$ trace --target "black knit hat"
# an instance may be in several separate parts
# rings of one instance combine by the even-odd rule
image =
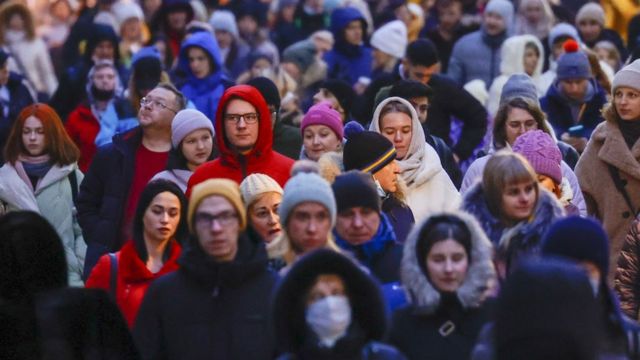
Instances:
[[[363,207],[372,209],[378,212],[381,212],[381,202],[380,197],[377,192],[376,186],[371,175],[359,171],[353,170],[345,173],[336,177],[332,186],[333,191],[336,199],[338,213],[353,207]]]
[[[414,65],[419,65],[428,67],[436,64],[439,60],[437,49],[432,41],[427,39],[418,39],[409,44],[406,51],[406,58]]]
[[[280,108],[281,100],[279,92],[277,87],[272,80],[265,77],[257,77],[248,81],[247,84],[256,88],[261,93],[268,105],[273,105],[278,111]]]
[[[393,144],[381,134],[370,131],[364,131],[350,136],[343,149],[343,162],[345,171],[352,170],[358,170],[374,174],[396,159],[396,150]]]
[[[350,114],[352,103],[356,96],[355,92],[350,85],[346,82],[342,80],[334,79],[326,79],[320,87],[325,89],[332,93],[336,98],[341,106],[344,110],[346,115]]]

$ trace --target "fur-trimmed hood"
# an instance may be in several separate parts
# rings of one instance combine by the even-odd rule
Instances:
[[[448,214],[460,218],[467,226],[472,236],[471,241],[472,245],[471,249],[470,262],[466,276],[462,284],[456,293],[458,299],[464,308],[476,308],[482,306],[487,290],[496,278],[496,273],[492,261],[493,247],[480,225],[474,217],[461,211],[447,213],[433,214],[437,216]],[[437,310],[441,300],[441,294],[429,281],[420,266],[417,257],[416,247],[422,229],[429,220],[428,218],[420,224],[414,227],[405,244],[401,268],[401,280],[408,293],[410,301],[419,313],[432,314]]]
[[[526,222],[520,222],[515,226],[510,228],[505,226],[502,221],[489,210],[485,197],[481,182],[478,182],[468,190],[463,199],[462,209],[473,215],[479,222],[485,232],[493,244],[499,249],[506,247],[511,239],[518,237],[524,242],[520,245],[530,249],[537,248],[542,237],[551,224],[559,218],[564,217],[564,209],[554,195],[540,186],[538,199],[534,213],[530,220]]]

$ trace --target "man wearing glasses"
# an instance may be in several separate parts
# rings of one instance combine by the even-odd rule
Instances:
[[[187,196],[195,185],[211,178],[227,178],[239,183],[247,176],[254,173],[262,173],[271,177],[283,186],[289,178],[293,160],[274,151],[272,147],[273,137],[273,129],[271,125],[271,114],[263,97],[255,87],[247,85],[237,85],[226,90],[219,103],[215,124],[217,146],[220,151],[220,157],[204,164],[199,167],[190,178],[187,191]]]
[[[154,282],[149,289],[142,304],[133,330],[133,334],[143,359],[273,359],[275,354],[270,328],[267,323],[270,294],[278,276],[267,269],[267,255],[262,241],[251,239],[243,232],[247,223],[245,208],[236,182],[226,179],[210,179],[193,187],[187,217],[191,235],[191,244],[183,250],[180,269]]]
[[[141,191],[153,176],[159,172],[165,170],[171,143],[171,123],[176,113],[186,106],[186,98],[172,84],[160,84],[141,100],[141,105],[138,115],[139,126],[124,133],[115,135],[111,143],[99,148],[81,184],[77,200],[78,218],[88,246],[85,262],[85,276],[88,276],[100,256],[106,253],[118,251],[123,244],[130,239],[131,224]]]

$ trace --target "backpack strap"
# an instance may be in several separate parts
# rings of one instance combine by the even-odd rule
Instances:
[[[77,175],[75,170],[74,170],[69,173],[68,179],[69,178],[70,183],[72,196],[72,200],[75,207],[78,193],[78,186]]]
[[[109,294],[112,298],[115,303],[116,297],[117,276],[118,266],[118,261],[117,257],[115,253],[109,253],[110,263],[110,279]]]
[[[619,171],[617,168],[610,164],[607,164],[607,166],[616,188],[622,195],[630,211],[631,211],[631,215],[635,216],[638,215],[638,211],[634,207],[630,197],[625,187],[626,183],[621,179]]]

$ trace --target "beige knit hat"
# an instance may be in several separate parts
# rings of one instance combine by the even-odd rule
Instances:
[[[247,208],[256,201],[259,196],[265,193],[274,192],[283,195],[283,190],[279,184],[273,179],[267,175],[259,173],[255,173],[246,177],[240,184],[240,189],[245,206]]]
[[[189,228],[191,233],[195,233],[194,224],[194,215],[202,200],[210,196],[218,195],[227,199],[238,213],[240,229],[242,232],[246,226],[246,212],[237,183],[228,179],[210,179],[196,185],[192,189],[189,201],[188,213],[187,215]]]
[[[605,13],[601,5],[591,2],[582,6],[579,10],[577,14],[575,19],[575,23],[578,24],[584,20],[594,20],[598,23],[603,27],[605,26]]]
[[[615,93],[615,90],[619,87],[628,87],[640,91],[640,59],[638,59],[623,68],[615,74],[612,85],[612,93]]]

